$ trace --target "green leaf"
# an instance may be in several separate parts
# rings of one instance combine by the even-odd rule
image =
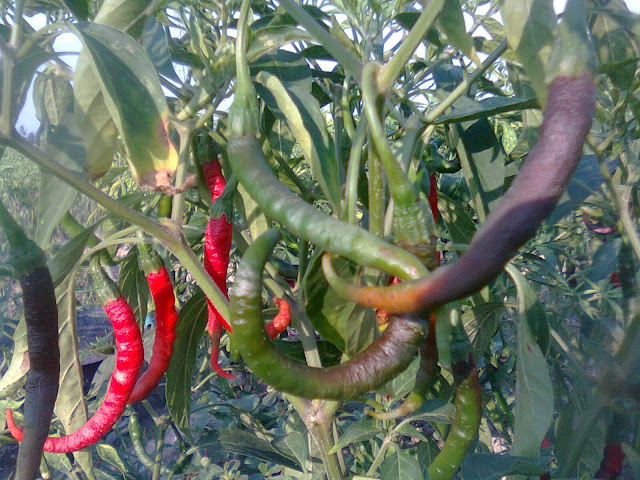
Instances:
[[[503,97],[496,96],[488,98],[468,104],[463,108],[456,108],[451,113],[439,117],[434,123],[443,124],[456,123],[490,117],[501,113],[518,112],[524,109],[538,108],[537,98]]]
[[[127,153],[127,158],[134,177],[142,186],[159,190],[172,189],[171,178],[177,166],[178,154],[168,135],[169,109],[153,63],[139,44],[128,35],[112,27],[90,23],[79,23],[76,30],[90,56],[108,111],[122,137]]]
[[[439,190],[438,195],[438,203],[440,214],[451,237],[451,239],[454,243],[469,244],[476,230],[475,224],[464,206],[451,198]]]
[[[359,306],[351,302],[345,302],[327,283],[320,265],[320,255],[316,255],[312,260],[303,286],[307,300],[305,308],[308,316],[317,331],[326,339],[349,356],[353,356],[372,342],[377,330],[377,322],[373,310]],[[335,270],[340,271],[352,266],[345,260],[339,259],[334,262]]]
[[[311,92],[312,84],[311,70],[306,60],[300,54],[282,50],[279,50],[274,53],[264,55],[250,65],[251,74],[254,75],[261,71],[269,73],[276,76],[282,81],[290,85],[297,85],[302,91]]]
[[[283,447],[289,450],[295,457],[303,472],[307,474],[307,470],[306,466],[309,459],[309,444],[306,436],[299,432],[294,431],[284,436],[278,438],[272,443],[278,450],[282,450]]]
[[[74,75],[74,85],[75,111],[87,154],[85,168],[92,177],[99,177],[104,175],[111,165],[114,155],[118,131],[106,105],[104,96],[92,65],[89,53],[84,48],[80,53]],[[107,25],[128,32],[135,37],[139,35],[147,17],[144,13],[149,7],[149,0],[104,0],[94,20],[95,23]]]
[[[514,456],[535,457],[539,455],[541,443],[548,431],[554,412],[554,393],[548,366],[544,356],[533,336],[529,324],[535,319],[529,319],[529,315],[533,315],[541,310],[534,307],[538,302],[537,296],[526,280],[514,266],[508,264],[507,271],[515,283],[518,296],[520,321],[518,327],[516,399],[516,414],[514,432],[514,439],[511,451]]]
[[[484,454],[471,454],[466,457],[461,467],[461,472],[463,480],[498,480],[507,475],[521,475],[531,477],[537,477],[542,475],[550,470],[551,457],[526,458],[508,455]]]
[[[97,452],[101,459],[107,462],[115,467],[122,473],[123,479],[126,479],[128,471],[124,463],[120,457],[117,451],[113,446],[102,443],[97,443],[96,448]]]
[[[158,72],[164,76],[177,82],[181,81],[174,69],[169,48],[169,39],[161,23],[155,18],[151,16],[146,23],[140,39],[141,43]]]
[[[476,210],[481,209],[485,216],[495,205],[502,198],[505,176],[505,157],[500,144],[497,139],[490,123],[485,119],[480,119],[473,123],[465,122],[459,128],[462,143],[457,149],[474,203]],[[465,102],[470,99],[462,98]],[[478,212],[483,219],[482,213]]]
[[[10,397],[24,384],[29,366],[28,359],[28,349],[26,333],[26,324],[23,316],[17,325],[12,339],[13,347],[12,359],[7,370],[0,379],[0,398],[5,398]]]
[[[441,29],[447,37],[449,43],[457,48],[474,62],[478,67],[482,62],[478,57],[471,36],[467,33],[463,14],[459,0],[446,0],[444,5],[438,18]]]
[[[422,477],[422,470],[415,457],[395,446],[395,453],[387,457],[381,465],[380,468],[380,480],[414,480]]]
[[[191,401],[191,387],[197,352],[201,338],[207,323],[207,307],[206,298],[202,292],[198,291],[184,304],[179,313],[179,318],[176,330],[176,339],[174,343],[174,350],[167,373],[166,398],[169,411],[177,426],[190,437],[191,436],[189,420]]]
[[[311,164],[312,170],[323,192],[332,205],[334,211],[340,212],[341,204],[341,187],[340,174],[332,138],[328,133],[326,123],[317,101],[309,92],[305,91],[294,85],[286,85],[277,77],[265,72],[260,72],[257,76],[257,80],[266,88],[271,95],[260,94],[276,115],[280,114],[286,118],[289,128],[300,146],[307,161]]]
[[[219,431],[217,435],[217,442],[224,451],[230,453],[234,453],[242,455],[294,469],[299,471],[299,465],[292,459],[275,450],[269,442],[259,438],[254,434],[238,429],[233,430]]]
[[[551,0],[505,0],[500,9],[504,22],[508,43],[511,49],[517,53],[541,105],[546,104],[547,90],[545,79],[547,61],[555,38],[555,32],[557,25],[557,21]]]
[[[312,41],[313,37],[303,30],[293,26],[283,25],[281,26],[273,26],[259,29],[251,36],[251,42],[247,50],[247,58],[250,63],[268,53],[279,48],[284,45],[289,43],[301,41]]]
[[[71,276],[55,289],[58,306],[60,361],[60,387],[54,410],[55,415],[60,419],[67,434],[77,431],[81,426],[85,424],[88,418],[87,406],[85,401],[83,387],[83,374],[82,365],[79,358],[76,317],[75,277]],[[89,478],[95,478],[91,453],[89,448],[74,452],[74,458]]]
[[[125,298],[131,307],[139,323],[143,322],[147,314],[148,300],[150,296],[150,290],[143,271],[139,268],[137,250],[134,249],[127,254],[120,266],[120,271],[117,284]]]
[[[328,453],[332,454],[344,447],[353,443],[361,442],[372,438],[385,431],[378,426],[380,423],[372,419],[367,419],[352,423],[331,449]]]
[[[55,286],[59,285],[74,268],[82,256],[90,238],[93,238],[93,233],[97,225],[93,225],[74,237],[59,250],[54,257],[50,259],[47,263],[49,269]]]

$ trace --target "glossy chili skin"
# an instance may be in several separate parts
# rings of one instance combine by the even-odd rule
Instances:
[[[0,223],[9,241],[11,261],[17,274],[22,294],[25,323],[27,328],[27,339],[29,358],[29,369],[26,375],[24,410],[24,433],[18,454],[15,478],[19,480],[34,479],[38,476],[43,447],[49,432],[49,428],[58,391],[60,366],[60,353],[58,341],[58,313],[54,286],[44,254],[36,244],[28,238],[3,205],[0,202]]]
[[[235,344],[254,374],[280,391],[307,398],[341,399],[358,397],[364,393],[378,388],[404,370],[412,360],[427,331],[427,325],[416,316],[406,315],[392,317],[389,327],[366,350],[344,363],[328,368],[315,368],[307,366],[281,354],[270,340],[264,328],[261,316],[262,270],[271,252],[281,237],[277,230],[269,230],[257,239],[245,253],[237,270],[230,301],[231,316],[230,320],[234,330],[233,335]]]
[[[173,346],[176,336],[176,327],[178,319],[178,313],[175,306],[175,297],[173,287],[167,270],[156,253],[149,246],[145,245],[139,248],[141,261],[155,306],[156,327],[152,353],[147,370],[140,376],[128,401],[129,404],[145,399],[156,387],[167,370],[173,351]]]
[[[72,434],[60,437],[48,437],[44,444],[44,451],[56,453],[68,453],[82,449],[94,444],[112,428],[124,411],[142,365],[144,355],[141,335],[132,309],[113,283],[102,270],[98,256],[93,256],[90,267],[96,293],[113,327],[117,352],[115,368],[103,402],[95,413],[82,427]],[[7,409],[7,425],[13,436],[20,441],[23,437],[23,431],[14,423],[12,411]]]
[[[584,140],[590,128],[595,101],[595,88],[591,73],[585,73],[576,77],[559,76],[550,85],[547,106],[537,144],[528,156],[509,189],[478,230],[474,237],[468,250],[453,264],[442,267],[421,279],[387,287],[355,287],[337,277],[328,259],[322,262],[328,280],[339,294],[362,305],[394,312],[412,312],[429,310],[476,292],[502,272],[504,266],[515,254],[518,248],[533,236],[542,222],[550,213],[563,192],[581,156]]]

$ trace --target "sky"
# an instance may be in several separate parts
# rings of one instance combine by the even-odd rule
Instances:
[[[77,58],[77,53],[81,47],[80,43],[73,33],[63,33],[57,37],[54,43],[54,48],[59,52],[69,52],[70,54],[64,55],[60,57],[74,69]],[[28,132],[37,130],[38,122],[35,116],[35,110],[32,99],[31,90],[27,96],[27,101],[18,119],[18,126],[23,126]],[[41,28],[44,24],[44,15],[38,15],[28,19],[29,23],[36,29]],[[640,0],[624,0],[630,10],[636,13],[640,13]],[[558,13],[563,11],[566,4],[566,0],[553,0],[554,10]]]

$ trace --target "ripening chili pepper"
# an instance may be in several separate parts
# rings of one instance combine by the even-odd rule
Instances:
[[[156,328],[152,353],[147,369],[137,381],[133,391],[128,401],[129,404],[142,400],[147,397],[152,390],[156,388],[165,372],[167,371],[173,350],[173,346],[176,336],[176,327],[178,316],[175,306],[175,297],[170,277],[160,258],[150,245],[139,243],[138,248],[140,265],[145,273],[155,307]]]
[[[430,314],[429,329],[426,337],[420,346],[420,364],[413,389],[406,397],[402,405],[390,411],[382,413],[373,411],[367,411],[370,415],[380,420],[391,420],[411,414],[420,408],[424,402],[428,390],[432,387],[436,380],[439,372],[438,359],[438,349],[436,339],[436,318],[434,314]]]
[[[278,314],[268,323],[264,327],[269,338],[274,339],[281,333],[287,329],[291,322],[291,308],[286,299],[281,299],[274,296],[273,299],[274,303],[278,306],[279,310]]]
[[[477,231],[467,251],[455,263],[440,268],[422,279],[386,287],[357,287],[339,278],[333,269],[328,255],[323,258],[323,266],[328,282],[344,297],[365,306],[384,309],[390,312],[411,312],[428,310],[476,292],[497,276],[507,262],[526,241],[532,237],[543,220],[547,217],[562,194],[581,156],[584,140],[590,128],[594,105],[595,89],[591,72],[586,72],[575,77],[559,76],[554,79],[549,88],[549,97],[537,144],[528,156],[511,186]]]
[[[211,217],[208,221],[205,232],[204,253],[204,267],[219,288],[228,298],[226,282],[230,251],[232,243],[233,225],[227,221],[227,215],[223,214],[216,218]],[[231,327],[207,298],[208,312],[208,318],[207,331],[210,339],[211,347],[210,361],[212,369],[220,375],[228,379],[234,379],[233,375],[224,371],[218,363],[220,342],[223,326],[226,330],[231,331]],[[219,161],[215,157],[212,161],[202,162],[201,166],[205,182],[211,194],[212,206],[222,194],[226,185]]]
[[[37,479],[44,445],[48,434],[58,390],[60,366],[60,352],[58,342],[58,314],[54,286],[43,251],[28,237],[0,201],[0,222],[10,244],[10,258],[22,291],[24,314],[27,331],[27,339],[29,359],[29,369],[26,375],[24,410],[24,434],[18,453],[15,479]]]
[[[316,368],[307,366],[281,354],[268,337],[261,318],[262,271],[269,255],[282,236],[277,230],[268,230],[247,249],[237,269],[230,301],[231,316],[230,321],[234,329],[232,337],[245,361],[251,368],[254,374],[280,391],[307,398],[341,399],[358,397],[364,393],[378,388],[404,370],[412,360],[426,333],[427,326],[418,316],[402,315],[392,317],[388,328],[368,348],[345,363],[327,368]]]
[[[594,477],[596,479],[614,480],[618,479],[622,471],[625,454],[620,443],[607,440],[604,450],[604,455],[599,468]]]
[[[58,453],[68,453],[82,449],[94,444],[108,432],[124,412],[144,359],[142,339],[133,311],[113,282],[107,277],[100,264],[99,256],[95,255],[90,262],[90,271],[96,294],[113,326],[117,352],[116,363],[104,400],[96,412],[82,427],[72,434],[60,437],[48,437],[44,444],[44,451]],[[23,431],[14,423],[12,410],[7,410],[7,425],[12,435],[20,442],[23,438]]]

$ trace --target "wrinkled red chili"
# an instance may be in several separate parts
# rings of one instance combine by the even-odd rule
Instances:
[[[140,331],[133,311],[115,285],[107,276],[101,268],[99,256],[95,255],[90,262],[90,269],[96,293],[113,327],[117,351],[116,364],[103,402],[95,413],[82,427],[72,434],[60,437],[48,437],[44,444],[44,451],[56,453],[68,453],[82,449],[94,444],[110,430],[123,413],[135,384],[144,359],[143,345]],[[12,435],[20,442],[23,438],[23,431],[15,424],[12,411],[7,409],[7,425]]]
[[[274,296],[273,300],[279,309],[278,313],[270,322],[265,325],[265,330],[270,338],[273,339],[277,337],[281,333],[287,329],[291,322],[291,308],[287,300],[278,298]]]

